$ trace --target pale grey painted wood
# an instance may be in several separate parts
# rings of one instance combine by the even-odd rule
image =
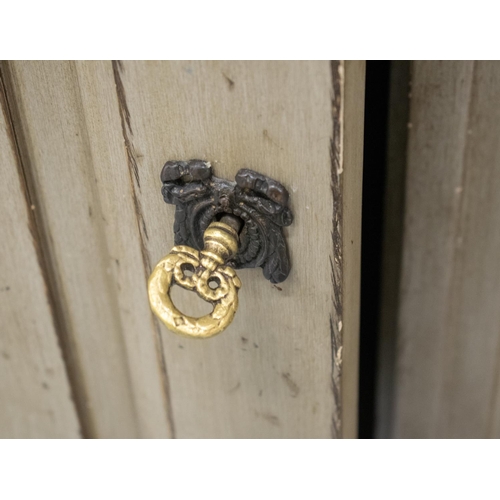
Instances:
[[[38,208],[31,205],[27,197],[10,120],[10,115],[0,79],[0,167],[2,174],[0,185],[0,409],[0,438],[76,438],[80,436],[80,428],[59,346],[46,283],[43,275],[41,259],[32,212]]]
[[[409,139],[404,250],[399,327],[398,366],[395,436],[419,438],[429,437],[499,437],[500,427],[499,401],[500,309],[500,144],[500,64],[496,62],[465,62],[415,62],[413,67],[410,134]]]
[[[137,166],[138,178],[132,177],[142,219],[143,240],[149,266],[160,259],[173,245],[172,225],[174,211],[160,198],[158,177],[161,165],[168,159],[201,158],[212,160],[217,175],[232,179],[239,168],[248,166],[278,179],[290,188],[296,223],[287,230],[294,267],[290,278],[277,289],[263,279],[260,270],[240,271],[243,283],[239,310],[230,330],[207,342],[179,338],[162,328],[171,392],[172,410],[177,437],[327,437],[332,435],[332,419],[341,406],[332,395],[332,359],[330,320],[333,313],[330,259],[334,259],[331,235],[332,208],[330,142],[333,127],[331,113],[332,75],[327,63],[221,63],[217,62],[125,63],[116,66],[119,87],[123,86],[122,106],[128,119],[124,140],[134,157],[131,167]],[[356,169],[352,176],[359,181],[359,155],[348,168]],[[353,207],[359,205],[360,199],[353,191]],[[362,80],[361,68],[352,78]],[[352,148],[360,148],[358,134]],[[355,328],[344,336],[358,336]],[[359,113],[354,121],[359,131]],[[358,92],[355,101],[363,103]]]
[[[39,216],[46,235],[46,249],[55,273],[55,292],[59,301],[70,358],[69,369],[73,370],[74,390],[80,401],[79,407],[88,437],[148,437],[169,435],[168,422],[154,412],[165,413],[161,385],[161,376],[155,351],[150,316],[146,316],[138,331],[134,316],[144,309],[138,300],[129,310],[121,299],[118,289],[121,285],[118,250],[126,236],[136,228],[135,218],[129,219],[131,200],[130,192],[120,184],[117,168],[124,159],[123,149],[111,150],[112,160],[108,159],[110,144],[102,142],[106,136],[91,141],[92,124],[88,125],[81,94],[76,65],[72,62],[21,62],[9,62],[12,85],[12,98],[18,109],[18,128],[24,140],[24,157],[32,176],[32,188],[39,201]],[[102,113],[107,114],[117,95],[108,93],[107,98],[112,99]],[[98,99],[103,90],[98,84],[94,89],[93,98]],[[144,371],[153,369],[152,379],[143,380]],[[128,334],[144,339],[142,344],[128,338]],[[132,286],[128,290],[132,301],[137,288]],[[126,260],[125,264],[140,272],[140,268]],[[110,208],[107,196],[116,195]],[[118,112],[115,106],[116,125],[120,127]],[[137,389],[136,370],[141,381]],[[144,402],[148,399],[154,401],[150,406]],[[129,355],[131,341],[134,351]],[[108,80],[114,93],[113,81]],[[130,240],[130,254],[134,251]],[[151,417],[155,424],[147,423]]]
[[[356,436],[360,224],[364,78],[364,62],[129,62],[120,63],[100,62],[10,62],[11,97],[17,108],[17,122],[32,178],[31,187],[40,199],[40,213],[51,263],[73,370],[74,389],[79,399],[79,410],[89,437],[248,437],[252,438],[349,437]],[[154,264],[173,247],[173,208],[161,200],[159,173],[165,160],[197,158],[210,159],[218,176],[232,178],[240,167],[250,167],[277,179],[289,188],[296,222],[286,231],[294,268],[288,280],[277,288],[265,280],[260,269],[239,271],[243,283],[239,310],[230,329],[212,340],[197,341],[181,338],[159,326],[147,304],[146,279]],[[179,297],[180,306],[197,310],[192,297]]]

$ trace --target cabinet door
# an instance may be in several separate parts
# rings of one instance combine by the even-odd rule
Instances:
[[[32,223],[34,243],[44,265],[40,278],[52,298],[53,320],[34,327],[28,325],[16,331],[18,342],[52,339],[39,346],[41,356],[58,357],[59,395],[45,391],[60,422],[54,428],[61,434],[91,437],[266,438],[356,437],[361,183],[364,91],[364,62],[231,62],[201,61],[151,62],[3,62],[1,73],[12,130],[1,137],[20,158],[1,159],[12,176],[19,175],[27,189],[21,217],[5,221],[9,231],[20,235]],[[229,329],[209,340],[186,339],[168,331],[150,312],[147,295],[147,279],[157,261],[172,249],[174,209],[163,202],[159,174],[166,160],[210,160],[216,176],[232,180],[239,169],[247,167],[276,179],[287,187],[295,222],[285,230],[292,264],[290,276],[280,285],[271,285],[257,268],[238,271],[242,283],[238,311]],[[26,387],[42,380],[35,368],[21,377],[9,377],[3,401],[13,409],[17,398],[32,398]],[[1,421],[1,436],[32,435],[29,425],[19,427],[14,418]],[[201,311],[192,293],[174,296],[181,310],[193,313]],[[19,296],[4,294],[9,308],[18,306]],[[40,424],[36,437],[50,436],[51,428]],[[13,332],[17,321],[7,316],[6,331]],[[27,245],[13,240],[11,252]],[[25,419],[43,418],[33,410]],[[42,299],[42,290],[34,290],[35,297]],[[18,194],[7,192],[9,203]]]
[[[408,152],[402,269],[396,359],[393,437],[405,438],[500,438],[499,332],[500,318],[500,268],[498,264],[500,245],[500,150],[498,138],[500,133],[500,64],[496,61],[413,61],[412,66],[412,84]]]

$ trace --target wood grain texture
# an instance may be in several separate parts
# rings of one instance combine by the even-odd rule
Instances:
[[[336,325],[342,320],[334,315],[330,260],[334,258],[332,239],[332,207],[330,142],[333,128],[331,110],[332,74],[327,63],[169,62],[126,62],[115,65],[115,82],[124,122],[124,141],[129,155],[126,175],[132,179],[147,267],[155,263],[173,247],[173,209],[165,205],[160,195],[159,171],[165,160],[199,158],[212,161],[217,175],[232,179],[239,168],[248,167],[280,180],[290,189],[295,222],[287,231],[293,265],[291,276],[278,288],[264,280],[259,270],[243,270],[238,273],[243,281],[239,310],[228,332],[206,342],[179,338],[163,329],[164,352],[170,380],[172,412],[177,437],[328,437],[341,432],[334,424],[341,406],[332,391],[332,350],[330,330],[331,316]],[[351,167],[360,173],[360,164],[353,161]],[[181,301],[181,310],[192,305]],[[356,330],[343,334],[357,336]],[[363,95],[356,94],[359,103]]]
[[[70,368],[74,371],[75,391],[81,402],[79,409],[90,437],[158,437],[170,435],[165,409],[162,383],[151,328],[149,312],[137,330],[136,315],[144,311],[145,303],[135,299],[136,287],[120,279],[120,257],[134,272],[141,269],[140,249],[128,234],[136,229],[135,218],[127,209],[132,198],[128,180],[123,184],[116,166],[125,160],[122,147],[115,153],[104,135],[91,141],[92,123],[88,127],[85,114],[93,103],[83,103],[75,64],[70,62],[12,62],[9,66],[12,83],[12,98],[18,108],[18,124],[24,140],[24,154],[30,166],[32,188],[40,202],[39,215],[44,225],[47,250],[56,273],[54,284],[64,319],[69,350]],[[110,112],[108,104],[102,111],[103,116],[114,111],[117,119],[114,125],[120,130],[119,116],[116,105]],[[128,260],[136,249],[139,253],[139,261],[132,263]],[[124,303],[118,289],[127,286],[127,298]],[[99,98],[100,90],[98,85],[94,90],[94,100]],[[129,238],[131,248],[124,254]],[[114,93],[113,79],[108,80]]]
[[[395,437],[422,437],[486,438],[500,436],[499,390],[500,340],[500,268],[498,261],[500,250],[500,144],[498,140],[500,129],[500,64],[493,62],[415,62],[413,66],[411,116],[408,157],[407,192],[399,341]]]
[[[91,437],[301,438],[354,437],[356,433],[360,223],[364,74],[364,63],[292,62],[126,62],[9,63],[12,98],[17,107],[17,120],[32,175],[32,188],[39,198],[47,251],[57,272],[54,280],[73,365],[75,390],[79,395],[79,411]],[[204,341],[181,338],[161,327],[148,308],[146,282],[152,267],[172,248],[174,209],[163,202],[159,174],[166,160],[199,158],[211,161],[217,176],[232,179],[239,169],[246,166],[277,179],[289,189],[295,221],[286,231],[292,262],[291,276],[277,287],[265,280],[260,269],[238,271],[242,283],[239,309],[230,328],[218,337]],[[191,293],[173,296],[180,309],[192,314],[206,312]]]
[[[134,173],[133,156],[127,136],[128,130],[126,111],[122,108],[112,66],[109,62],[77,63],[78,78],[96,178],[102,213],[106,226],[105,233],[120,314],[122,334],[125,342],[131,383],[142,437],[174,437],[174,427],[169,404],[169,386],[158,323],[151,313],[144,286],[151,271],[151,266],[144,242],[147,236],[134,184],[136,178]]]
[[[0,78],[0,168],[3,176],[0,185],[0,359],[0,438],[80,438],[80,428],[57,338],[51,304],[42,270],[43,264],[37,239],[37,233],[30,203],[26,191],[2,80]]]

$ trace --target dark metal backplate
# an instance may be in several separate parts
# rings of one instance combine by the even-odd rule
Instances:
[[[239,169],[234,182],[215,177],[209,162],[198,160],[189,161],[170,161],[165,164],[161,172],[162,192],[165,202],[176,205],[174,231],[176,245],[189,245],[199,250],[203,249],[203,235],[205,230],[212,221],[219,220],[224,214],[232,214],[242,219],[244,224],[239,235],[240,241],[238,254],[229,264],[236,268],[247,268],[262,267],[264,276],[274,284],[286,280],[290,270],[290,261],[286,242],[281,228],[290,225],[293,219],[292,213],[288,206],[289,195],[284,186],[272,179],[249,169]]]

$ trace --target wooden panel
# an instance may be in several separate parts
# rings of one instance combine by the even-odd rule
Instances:
[[[337,134],[334,154],[340,176],[349,176],[353,196],[342,201],[342,183],[337,184],[336,212],[331,188],[332,174],[330,143],[332,139],[332,71],[327,63],[126,62],[114,65],[114,78],[120,107],[122,139],[114,135],[113,141],[125,143],[129,161],[116,162],[112,175],[130,179],[133,185],[133,204],[139,220],[137,237],[143,249],[143,258],[147,272],[173,245],[172,227],[174,210],[165,205],[160,195],[159,171],[166,159],[204,158],[212,161],[218,176],[233,178],[239,168],[248,166],[282,181],[291,191],[295,222],[288,232],[293,268],[290,278],[278,288],[263,280],[260,269],[240,271],[243,284],[239,311],[231,328],[219,337],[203,342],[180,338],[163,329],[164,353],[170,379],[172,411],[176,437],[324,437],[341,435],[340,372],[332,366],[332,335],[338,336],[334,359],[340,363],[343,351],[338,328],[342,328],[341,305],[349,303],[342,314],[351,316],[349,329],[342,329],[346,346],[352,338],[347,371],[356,371],[357,274],[342,278],[342,239],[336,242],[339,253],[335,254],[332,239],[332,212],[342,225],[343,203],[352,207],[351,218],[344,221],[353,231],[347,258],[355,270],[359,240],[360,129],[361,125],[363,65],[354,65],[345,84],[341,65],[335,73]],[[80,65],[82,93],[89,96],[99,85],[97,78],[110,79],[111,67]],[[349,417],[354,424],[346,426],[352,436],[355,426],[355,376],[350,381]],[[353,86],[353,108],[348,117],[343,116],[344,88]],[[96,137],[109,125],[108,120],[100,115],[93,118]],[[331,261],[337,271],[337,310],[334,304]],[[342,146],[350,153],[350,163],[345,162]],[[351,127],[348,139],[342,139],[348,123]],[[353,287],[343,291],[344,279]],[[146,285],[135,278],[137,288]]]
[[[500,64],[495,62],[416,62],[413,67],[410,135],[402,285],[395,435],[399,437],[477,437],[500,437],[499,395],[500,315],[500,267],[497,262],[500,251],[500,145],[498,139],[500,132]]]
[[[14,63],[9,66],[10,92],[17,105],[16,117],[30,168],[32,189],[40,199],[46,245],[57,273],[55,285],[61,306],[83,419],[90,437],[354,437],[356,433],[359,264],[364,63],[288,62],[80,62],[74,63]],[[167,159],[203,158],[211,161],[218,176],[233,179],[238,169],[247,166],[277,179],[289,187],[295,222],[287,231],[293,267],[289,279],[278,287],[267,282],[259,269],[241,271],[240,308],[230,329],[216,338],[204,341],[184,339],[169,332],[152,317],[147,304],[146,281],[153,265],[173,247],[173,208],[164,204],[160,191],[159,171]],[[193,296],[178,296],[176,301],[189,312],[200,311]]]
[[[161,374],[155,348],[154,334],[149,313],[137,323],[137,318],[145,309],[144,294],[137,300],[137,288],[121,277],[120,268],[125,265],[136,272],[141,269],[140,248],[129,234],[136,228],[131,195],[126,179],[120,178],[120,162],[124,160],[123,150],[108,149],[105,130],[100,131],[103,135],[90,142],[91,126],[88,132],[75,64],[62,62],[15,62],[9,64],[12,100],[17,104],[17,119],[24,146],[23,152],[31,172],[31,188],[39,200],[40,209],[38,214],[44,226],[47,246],[56,275],[54,284],[64,319],[71,368],[76,382],[75,389],[87,436],[98,437],[162,437],[170,434],[166,413]],[[100,111],[104,115],[113,112],[112,101]],[[119,287],[127,287],[127,297],[123,301]],[[103,91],[97,85],[93,90],[96,95]],[[134,252],[138,253],[138,261],[131,263],[134,258]]]
[[[3,84],[0,78],[0,163],[2,174],[0,185],[0,358],[0,438],[72,438],[80,436],[79,423],[71,396],[69,384],[57,338],[45,281],[42,274],[43,260],[37,240],[37,231],[32,213],[36,209],[28,200],[10,121],[10,115],[4,93]]]

